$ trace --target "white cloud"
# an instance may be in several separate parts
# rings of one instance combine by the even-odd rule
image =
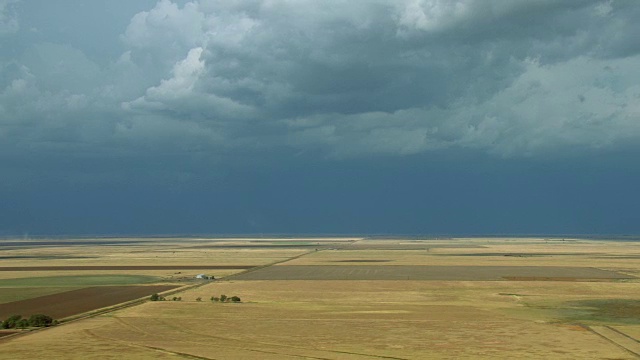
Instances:
[[[406,1],[401,5],[399,13],[399,24],[404,27],[417,29],[427,31],[436,31],[446,28],[464,20],[473,14],[469,1],[458,1],[436,0],[432,1],[412,0]]]
[[[160,0],[154,8],[149,11],[140,12],[133,17],[122,38],[125,43],[134,48],[151,48],[155,49],[162,48],[168,49],[173,51],[186,48],[190,48],[203,44],[204,16],[199,10],[197,2],[189,2],[182,8],[169,0]]]
[[[201,58],[203,48],[199,47],[190,50],[185,59],[179,62],[174,66],[172,79],[162,80],[160,86],[149,88],[146,96],[152,100],[174,99],[188,96],[191,94],[196,83],[205,69],[205,62]]]
[[[529,62],[526,71],[515,80],[512,85],[498,93],[479,108],[470,108],[465,111],[480,111],[486,118],[476,125],[477,129],[469,132],[460,142],[472,145],[480,145],[491,152],[508,155],[551,153],[567,147],[605,148],[640,140],[640,118],[634,106],[640,98],[640,85],[634,79],[640,78],[640,71],[637,66],[640,61],[640,56],[611,60],[602,60],[579,57],[563,63],[543,66],[533,60]],[[483,132],[495,134],[484,139],[492,142],[482,144]]]
[[[396,15],[401,34],[415,30],[434,33],[462,28],[474,28],[484,23],[499,21],[518,13],[536,11],[547,8],[551,9],[570,5],[568,1],[563,4],[550,0],[513,0],[509,1],[493,0],[405,0],[393,2],[396,6]]]
[[[206,93],[199,89],[199,82],[205,71],[205,61],[202,57],[203,50],[200,46],[190,50],[185,58],[174,65],[171,78],[162,80],[159,85],[148,88],[144,96],[130,102],[124,102],[122,105],[125,110],[150,110],[154,111],[163,110],[175,111],[183,117],[208,118],[222,119],[226,118],[245,117],[252,113],[251,107],[236,102],[231,99],[210,93]]]

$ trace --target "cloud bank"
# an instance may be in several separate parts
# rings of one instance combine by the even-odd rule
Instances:
[[[606,151],[640,145],[640,42],[636,34],[640,33],[640,5],[630,1],[481,1],[477,0],[327,1],[159,1],[149,9],[131,15],[128,26],[94,40],[119,49],[119,56],[101,59],[79,45],[61,39],[41,38],[19,25],[23,3],[2,0],[0,8],[0,45],[22,44],[0,56],[0,148],[5,155],[41,154],[67,156],[105,156],[111,154],[134,156],[153,151],[258,156],[266,152],[307,153],[324,158],[354,158],[381,155],[399,156],[446,150],[480,151],[497,157],[543,157],[585,151]]]

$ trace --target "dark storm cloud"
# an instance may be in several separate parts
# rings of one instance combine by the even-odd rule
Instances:
[[[32,145],[50,140],[55,129],[69,142],[110,143],[136,148],[138,142],[165,147],[169,136],[177,149],[196,145],[211,150],[253,146],[263,149],[290,147],[298,151],[312,150],[339,157],[376,153],[407,154],[446,148],[477,149],[502,156],[528,156],[571,148],[609,148],[636,140],[640,129],[637,106],[639,49],[637,18],[640,6],[630,1],[383,1],[363,2],[207,1],[175,3],[165,0],[131,17],[128,26],[93,39],[108,48],[121,47],[119,54],[108,59],[92,55],[86,40],[72,45],[62,36],[41,42],[26,29],[17,32],[19,2],[2,2],[3,37],[30,38],[20,55],[2,57],[1,137],[23,131]]]
[[[134,47],[167,50],[163,36],[154,39],[153,34],[171,33],[169,44],[188,56],[174,64],[171,75],[125,106],[142,110],[172,112],[220,133],[233,127],[235,137],[260,138],[265,126],[284,136],[265,139],[303,150],[315,146],[334,156],[355,156],[371,153],[407,154],[454,147],[477,149],[504,156],[518,156],[560,151],[563,147],[601,148],[628,141],[631,134],[636,134],[637,110],[633,104],[638,92],[633,76],[638,59],[634,50],[637,6],[627,3],[575,1],[571,2],[492,2],[408,1],[402,2],[321,3],[285,2],[221,3],[188,4],[182,9],[163,1],[151,12],[136,15],[123,37]]]
[[[173,217],[206,230],[208,218],[195,219],[213,203],[222,203],[229,213],[216,209],[217,224],[234,224],[258,231],[322,231],[313,220],[335,223],[334,231],[384,230],[383,217],[398,223],[387,230],[420,229],[423,214],[428,214],[430,227],[446,230],[456,215],[483,231],[494,231],[485,221],[506,229],[535,229],[533,222],[547,220],[554,231],[581,229],[581,222],[594,223],[596,215],[585,210],[564,227],[562,217],[552,218],[544,202],[556,199],[557,211],[568,215],[572,209],[562,201],[575,201],[582,194],[601,191],[597,182],[574,185],[583,176],[592,176],[614,187],[618,178],[620,193],[610,192],[611,199],[623,199],[622,192],[633,194],[627,172],[633,170],[640,137],[640,4],[631,0],[511,0],[292,1],[278,0],[225,1],[162,1],[0,0],[0,198],[6,200],[0,211],[6,220],[0,229],[26,229],[42,220],[56,232],[55,224],[71,224],[75,218],[87,219],[86,231],[117,228],[148,210],[147,230]],[[99,218],[113,216],[122,202],[135,209],[102,226],[87,210],[93,201],[104,205]],[[576,163],[583,164],[574,173],[541,178],[539,185],[526,181],[544,169],[548,161],[556,175]],[[590,159],[601,164],[616,160],[610,179],[589,169]],[[632,223],[629,216],[603,219],[596,231]],[[75,209],[61,212],[38,199],[77,204]],[[464,208],[467,200],[495,204],[480,217],[480,205]],[[403,177],[410,179],[385,196],[385,186]],[[594,204],[610,210],[613,202],[597,195]],[[514,199],[522,199],[523,209],[513,213]],[[307,202],[320,204],[305,217]],[[524,184],[522,190],[505,182],[505,178]],[[518,225],[509,228],[498,220],[502,217]],[[148,208],[133,204],[138,201],[155,204]],[[286,230],[292,217],[300,222]],[[283,200],[290,195],[302,200]]]

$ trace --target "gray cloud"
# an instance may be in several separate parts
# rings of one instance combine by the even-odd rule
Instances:
[[[0,0],[0,36],[17,32],[19,28],[19,24],[18,19],[12,7],[13,4],[17,3],[17,0]]]
[[[403,155],[450,149],[478,150],[501,157],[544,156],[587,149],[597,151],[632,145],[640,140],[639,82],[640,43],[637,39],[640,6],[630,1],[374,1],[360,2],[328,1],[197,1],[177,3],[161,0],[152,8],[131,16],[128,26],[109,38],[95,39],[121,49],[119,57],[98,60],[89,50],[66,43],[65,39],[40,41],[18,28],[12,2],[0,1],[0,32],[6,37],[32,39],[19,55],[0,55],[0,137],[5,151],[47,151],[132,152],[163,150],[212,153],[280,151],[285,148],[296,153],[311,152],[339,158],[382,154]]]

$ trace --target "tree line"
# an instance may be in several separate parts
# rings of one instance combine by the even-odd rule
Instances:
[[[58,324],[58,321],[49,316],[42,314],[37,314],[31,315],[28,319],[16,314],[17,315],[13,315],[1,322],[0,328],[5,329],[27,328],[30,327],[47,327]]]
[[[229,297],[223,294],[218,297],[213,296],[209,299],[213,302],[232,302],[236,303],[241,302],[241,299],[237,296],[235,296]]]
[[[223,302],[221,303],[230,302],[237,303],[241,302],[240,297],[236,296],[232,296],[230,297],[223,294],[218,297],[217,296],[213,296],[209,299],[213,302]],[[166,298],[156,293],[152,294],[149,299],[151,301],[166,301]],[[174,297],[170,300],[176,301],[180,301],[183,299],[180,297]],[[195,300],[199,302],[203,299],[199,297]]]

